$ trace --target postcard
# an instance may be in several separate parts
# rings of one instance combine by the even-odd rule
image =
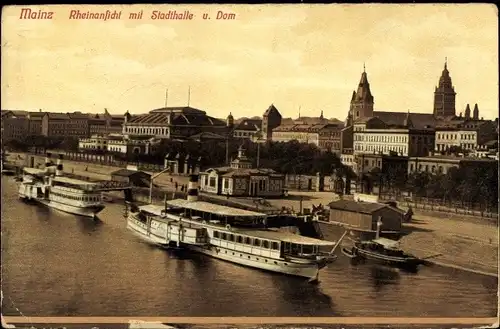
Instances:
[[[20,328],[468,328],[498,325],[498,8],[488,4],[126,4],[120,5],[8,5],[2,12],[1,147],[2,327]]]

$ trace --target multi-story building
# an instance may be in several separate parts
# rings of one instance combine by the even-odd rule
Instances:
[[[42,135],[42,123],[45,112],[42,112],[42,110],[39,110],[39,112],[28,112],[29,126],[29,135],[34,136],[38,136]]]
[[[101,135],[95,134],[97,135],[93,135],[89,138],[80,138],[79,141],[79,149],[82,151],[107,151],[108,149],[108,144],[109,136],[105,135]],[[121,136],[121,139],[123,139],[123,136]]]
[[[478,146],[475,151],[471,155],[482,158],[485,157],[494,158],[498,159],[498,140],[492,140],[488,141],[483,144],[478,145]]]
[[[272,103],[269,108],[264,112],[261,127],[262,132],[263,136],[262,138],[266,140],[272,140],[272,133],[275,128],[281,125],[282,121],[282,116],[276,107]]]
[[[300,118],[293,123],[294,124],[281,125],[275,128],[272,133],[272,140],[276,142],[288,142],[294,140],[303,143],[314,144],[323,150],[334,151],[339,151],[341,143],[341,131],[343,128],[343,123],[327,123],[313,124],[301,123]]]
[[[477,104],[475,104],[473,118],[470,117],[470,108],[468,103],[465,112],[465,117],[454,118],[454,120],[445,121],[441,122],[440,126],[436,127],[436,135],[435,150],[441,152],[446,152],[455,148],[462,151],[475,151],[479,145],[482,145],[489,141],[494,140],[498,138],[496,123],[490,120],[485,120],[479,119],[479,112]]]
[[[23,111],[2,111],[1,116],[1,121],[2,141],[19,140],[25,138],[29,133],[29,120],[27,117],[27,112]]]
[[[69,117],[67,113],[61,113],[45,112],[42,118],[42,135],[49,137],[62,137],[67,135],[67,125],[69,121]]]
[[[111,115],[106,108],[104,114],[93,114],[89,115],[88,125],[89,127],[89,135],[102,134],[109,134],[122,133],[124,120],[124,115]]]
[[[462,166],[498,166],[498,160],[487,158],[463,157],[447,155],[430,155],[425,157],[410,157],[408,161],[408,173],[421,172],[427,172],[435,174],[447,174],[450,168]]]
[[[360,119],[354,123],[354,137],[353,146],[354,154],[369,153],[392,154],[402,156],[420,156],[425,155],[434,149],[434,144],[435,134],[433,129],[415,126],[411,114],[407,112],[407,116],[401,125],[390,126],[380,119],[376,117]]]
[[[65,135],[75,137],[85,137],[89,136],[89,119],[88,115],[80,112],[74,112],[70,113],[67,113],[68,117],[66,124],[66,130]]]
[[[235,126],[233,132],[233,137],[236,138],[246,139],[250,139],[254,136],[256,132],[260,131],[262,126],[262,120],[258,119],[243,119],[240,123]]]
[[[221,120],[209,116],[203,111],[190,107],[168,107],[150,111],[149,113],[132,117],[128,112],[126,113],[122,132],[126,135],[145,136],[170,139],[186,139],[193,135],[203,132],[211,132],[225,136],[229,129],[227,123]]]
[[[113,134],[99,135],[94,135],[89,138],[79,138],[79,150],[83,152],[93,152],[97,151],[117,153],[129,155],[149,154],[153,153],[155,147],[159,141],[158,138],[146,136],[138,136],[131,138],[128,136],[124,136],[120,134],[112,133]]]

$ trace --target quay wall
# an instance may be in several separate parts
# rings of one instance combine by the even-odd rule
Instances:
[[[63,159],[64,171],[70,173],[81,176],[89,177],[90,179],[101,180],[111,180],[111,173],[117,170],[125,168],[125,166],[120,167],[107,164],[69,160],[67,159]],[[7,160],[10,163],[20,166],[27,166],[27,157],[34,157],[34,167],[44,168],[45,160],[45,155],[35,155],[23,153],[9,153]],[[173,175],[166,173],[155,178],[154,182],[156,185],[175,188],[175,182],[178,182],[178,190],[183,185],[187,186],[189,178],[187,176]],[[154,172],[145,171],[150,174]],[[52,161],[56,161],[54,157]]]
[[[450,214],[450,218],[444,218],[443,213],[422,215],[417,209],[414,216],[418,221],[422,218],[426,218],[425,229],[412,229],[412,223],[404,225],[410,227],[410,233],[401,239],[402,248],[420,257],[426,257],[439,254],[439,256],[429,259],[429,262],[439,265],[457,268],[479,273],[498,276],[498,226],[485,223],[478,220],[474,223],[465,223],[470,226],[450,231],[450,228],[455,227],[459,221],[452,218],[457,216]],[[64,171],[98,180],[111,180],[111,173],[122,168],[103,164],[64,160]],[[165,174],[155,178],[155,184],[160,185],[162,189],[154,189],[153,198],[155,203],[163,203],[165,191],[175,191],[175,181],[180,186],[184,184],[187,186],[188,177]],[[344,232],[344,227],[330,223],[323,222],[318,225],[325,240],[337,241]],[[9,153],[8,162],[18,166],[25,166],[27,154],[19,153]],[[34,157],[34,165],[42,168],[46,158],[41,155],[29,155]],[[144,191],[138,193],[134,192],[134,198],[138,201],[147,202],[149,195]],[[113,198],[123,198],[123,192],[112,192]],[[182,197],[182,193],[178,190],[176,197]],[[280,203],[292,201],[282,200],[274,200]],[[343,244],[348,244],[350,239],[344,239]],[[443,222],[444,226],[434,225],[438,222]],[[294,200],[293,204],[299,202]],[[233,200],[223,200],[227,202]]]
[[[479,274],[498,277],[498,240],[491,236],[495,233],[490,232],[490,238],[485,238],[484,233],[486,231],[479,226],[474,230],[467,230],[467,235],[460,234],[437,229],[433,231],[422,231],[416,230],[412,231],[408,228],[409,233],[400,239],[402,249],[420,258],[431,257],[425,260],[431,265],[434,265],[459,269]],[[319,227],[324,239],[330,241],[337,241],[341,236],[345,230],[340,224],[319,221]],[[343,246],[348,246],[352,243],[349,239],[349,233],[340,245]]]

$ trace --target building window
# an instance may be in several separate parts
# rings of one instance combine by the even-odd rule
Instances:
[[[224,188],[227,189],[229,188],[229,180],[228,179],[224,179]]]
[[[211,187],[215,187],[216,185],[216,178],[214,177],[210,177],[210,179],[209,186]]]

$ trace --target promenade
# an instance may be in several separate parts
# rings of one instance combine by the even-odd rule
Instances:
[[[403,223],[404,229],[408,234],[401,239],[401,246],[406,250],[420,257],[441,254],[428,260],[433,263],[444,266],[457,268],[487,275],[498,276],[498,248],[499,244],[498,229],[498,222],[489,219],[459,214],[436,212],[414,209],[414,215],[411,223]],[[210,198],[230,203],[236,206],[248,207],[263,211],[279,210],[283,207],[297,211],[307,208],[312,209],[313,205],[317,206],[321,204],[325,206],[332,201],[336,200],[338,196],[332,192],[290,191],[288,197],[281,199],[269,199],[264,203],[258,203],[255,199],[247,198],[239,198],[202,194]],[[96,164],[64,160],[64,168],[67,172],[97,180],[111,180],[111,173],[122,168]],[[161,187],[163,191],[174,191],[176,181],[179,186],[188,184],[188,177],[164,174],[154,179],[155,184]],[[19,165],[24,165],[25,154],[13,153],[8,158],[9,162]],[[35,165],[44,166],[44,156],[35,156]]]

